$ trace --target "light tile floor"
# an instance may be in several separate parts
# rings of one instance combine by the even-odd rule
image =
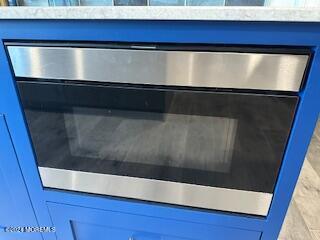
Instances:
[[[320,240],[320,120],[319,120],[310,144],[306,158],[295,190],[294,195],[287,213],[279,238],[279,240]]]

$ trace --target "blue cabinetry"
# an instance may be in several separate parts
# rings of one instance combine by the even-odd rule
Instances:
[[[59,231],[57,231],[57,236],[59,240],[67,239],[84,240],[88,240],[92,239],[99,240],[107,239],[118,240],[128,239],[133,240],[189,240],[207,240],[211,239],[222,240],[232,240],[237,239],[256,240],[260,239],[261,232],[234,228],[230,228],[206,224],[201,224],[189,222],[141,215],[131,214],[113,211],[109,211],[54,203],[48,203],[48,207],[54,224]]]
[[[41,239],[40,234],[38,233],[20,233],[8,231],[11,227],[20,227],[29,226],[34,227],[38,226],[28,194],[20,169],[7,127],[4,116],[0,114],[0,187],[1,191],[0,192],[0,239],[31,239]]]
[[[40,226],[56,226],[56,234],[43,234],[43,239],[61,239],[65,240],[80,239],[116,239],[152,240],[205,239],[254,239],[271,240],[276,239],[290,201],[319,112],[320,70],[320,37],[319,24],[303,23],[265,23],[197,21],[96,21],[46,20],[32,21],[0,20],[0,27],[0,111],[6,115],[6,121],[0,116],[0,206],[0,223],[2,227],[10,225],[21,226],[38,226],[35,214]],[[262,218],[236,215],[213,211],[203,211],[158,204],[143,203],[124,199],[104,197],[93,195],[46,189],[42,186],[32,147],[18,98],[15,83],[3,44],[4,40],[60,41],[109,42],[150,42],[202,44],[224,44],[237,45],[306,47],[312,51],[312,58],[307,78],[298,95],[300,99],[277,181],[271,206],[267,216]],[[22,235],[9,235],[1,231],[0,239],[23,239]],[[27,239],[37,239],[41,236],[36,234],[25,234]]]

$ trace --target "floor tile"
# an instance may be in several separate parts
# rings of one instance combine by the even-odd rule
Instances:
[[[302,167],[300,174],[295,191],[295,197],[306,197],[315,196],[319,197],[320,191],[319,193],[320,185],[320,178],[315,170],[311,164],[308,158],[306,158]]]
[[[320,141],[320,120],[318,120],[317,125],[314,132],[314,134]]]
[[[279,240],[286,240],[305,239],[320,240],[320,220],[317,219],[320,214],[320,120],[319,120],[309,147],[306,159],[304,164],[295,190],[293,199],[286,216],[279,238]]]
[[[314,240],[320,240],[320,230],[315,230],[317,231],[311,231],[311,235],[313,239]]]
[[[294,200],[292,200],[286,216],[285,221],[282,227],[278,240],[313,240],[311,235],[298,209]]]
[[[320,138],[314,135],[312,138],[311,142],[308,149],[307,158],[316,172],[320,178]],[[320,125],[319,128],[320,130]]]
[[[306,224],[309,229],[314,230],[320,229],[320,217],[319,219],[320,213],[320,178],[311,165],[308,160],[306,160],[300,175],[294,195],[294,200]]]

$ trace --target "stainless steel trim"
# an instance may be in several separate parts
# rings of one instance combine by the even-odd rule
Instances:
[[[84,192],[130,198],[188,206],[250,214],[265,216],[267,215],[273,194],[256,192],[205,186],[150,179],[94,173],[58,169],[43,167],[39,167],[40,174],[44,188],[46,187]]]
[[[145,84],[205,87],[252,89],[287,91],[298,91],[306,68],[308,59],[307,55],[253,53],[219,52],[166,51],[160,50],[106,49],[92,48],[14,46],[7,46],[15,74],[18,77],[75,80]]]

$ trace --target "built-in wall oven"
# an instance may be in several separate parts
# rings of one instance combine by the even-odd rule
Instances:
[[[298,102],[298,93],[306,70],[309,57],[308,51],[301,49],[196,46],[182,45],[111,43],[106,44],[70,43],[25,43],[7,42],[6,47],[11,62],[27,125],[33,145],[41,179],[44,187],[144,200],[192,207],[266,216],[272,199],[274,189]]]

